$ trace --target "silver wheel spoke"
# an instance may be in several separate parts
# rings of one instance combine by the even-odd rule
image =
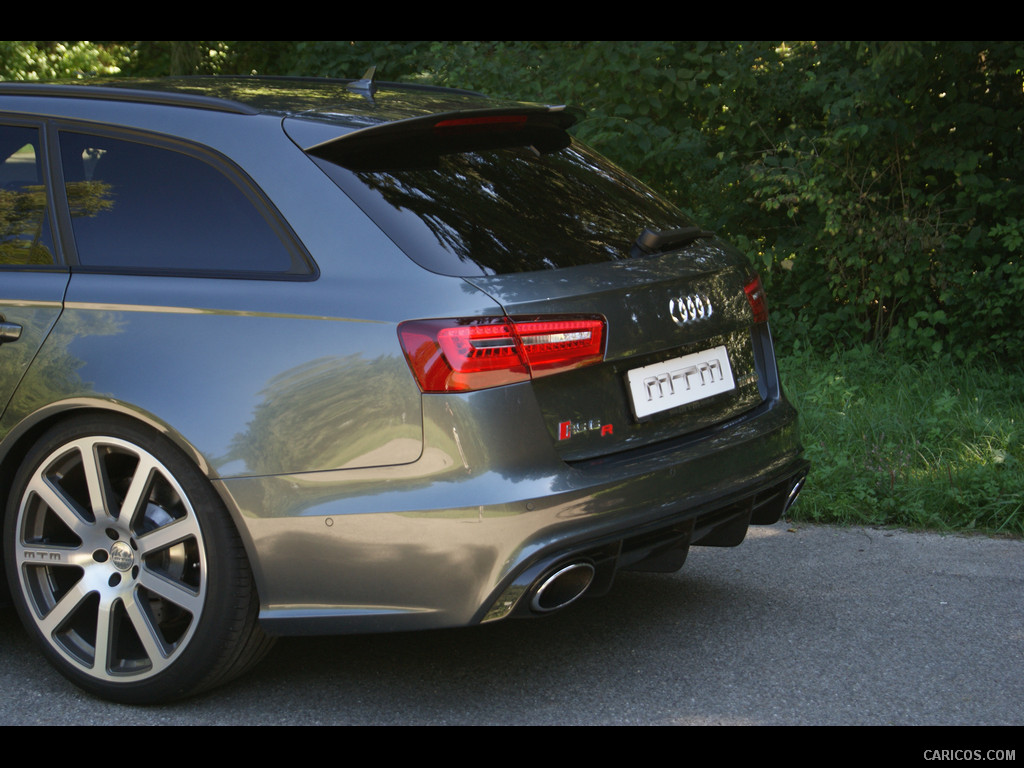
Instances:
[[[68,591],[44,617],[37,622],[41,631],[47,638],[51,638],[69,616],[80,606],[82,602],[91,593],[80,580],[72,589]]]
[[[149,456],[139,456],[139,463],[136,468],[129,487],[125,494],[123,502],[119,511],[119,517],[127,525],[134,525],[136,515],[144,505],[147,492],[150,486],[151,479],[158,468],[157,463]]]
[[[95,443],[91,442],[79,446],[83,470],[85,475],[92,512],[97,523],[114,518],[114,511],[110,509],[110,494],[106,478],[95,451]]]
[[[138,595],[136,591],[130,599],[126,599],[124,605],[128,617],[133,626],[154,670],[161,668],[167,663],[167,656],[162,639],[159,634],[157,629],[152,626],[149,616],[141,607],[138,602]]]
[[[193,590],[187,586],[169,580],[144,569],[140,571],[138,582],[141,586],[163,599],[181,608],[193,616],[197,616],[202,606],[201,597]]]
[[[46,506],[58,516],[70,530],[84,540],[90,527],[90,523],[81,517],[74,504],[37,473],[29,483],[27,491],[38,496]]]
[[[100,603],[97,613],[96,628],[95,651],[92,668],[94,672],[105,676],[109,671],[109,662],[112,656],[111,649],[111,644],[115,635],[113,630],[114,612],[114,605],[111,600],[101,597]]]
[[[190,538],[197,538],[200,534],[198,526],[193,515],[170,523],[144,535],[137,540],[140,555],[144,557],[172,545]]]

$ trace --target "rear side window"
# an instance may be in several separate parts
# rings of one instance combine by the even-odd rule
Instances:
[[[48,213],[47,197],[39,131],[28,126],[0,126],[0,266],[49,266],[55,263],[54,251]]]
[[[203,159],[168,148],[106,136],[61,131],[60,142],[64,178],[79,264],[85,267],[137,271],[268,274],[306,274],[310,271],[286,246],[271,219],[233,179]]]

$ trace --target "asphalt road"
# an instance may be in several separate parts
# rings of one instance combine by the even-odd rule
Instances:
[[[133,708],[105,703],[78,691],[48,667],[30,645],[11,607],[0,608],[0,724],[158,725],[163,724],[310,724],[533,725],[549,724],[1024,725],[1024,541],[785,524],[752,530],[738,549],[693,548],[684,570],[672,575],[622,574],[609,596],[582,602],[557,615],[538,621],[514,621],[473,629],[356,637],[283,639],[253,674],[203,697],[169,706]]]

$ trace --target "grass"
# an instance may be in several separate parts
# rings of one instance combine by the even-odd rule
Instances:
[[[813,464],[811,477],[791,515],[792,519],[834,523],[899,526],[917,530],[970,531],[1024,536],[1024,370],[994,362],[965,365],[945,360],[909,360],[864,348],[827,354],[798,349],[780,357],[780,368],[786,393],[799,410],[806,453]]]

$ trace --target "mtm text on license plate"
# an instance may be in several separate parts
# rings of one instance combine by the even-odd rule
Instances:
[[[735,383],[725,345],[713,348],[629,371],[627,375],[635,416],[640,418],[735,389]]]

